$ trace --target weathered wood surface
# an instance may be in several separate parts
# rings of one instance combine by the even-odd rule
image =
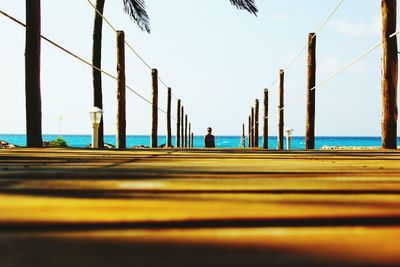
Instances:
[[[305,145],[305,149],[314,149],[315,147],[315,95],[316,89],[315,91],[316,79],[316,33],[309,33],[308,38],[308,45],[307,68],[307,74],[306,97],[306,128]]]
[[[397,125],[398,115],[397,98],[398,76],[398,50],[397,37],[390,37],[393,33],[397,31],[396,25],[397,23],[397,0],[381,0],[382,38],[382,79],[381,83],[382,93],[382,148],[390,149],[397,148]]]
[[[152,78],[152,122],[150,143],[150,147],[155,148],[158,146],[158,107],[158,70],[153,68],[151,72]]]
[[[284,99],[284,70],[280,69],[282,70],[279,70],[279,95],[278,116],[278,132],[277,145],[277,149],[282,150],[284,149]]]
[[[120,149],[126,149],[126,86],[125,63],[125,36],[123,31],[117,31],[117,73],[118,77],[117,86],[117,128],[116,143],[116,147]]]
[[[168,149],[121,151],[62,149],[3,149],[0,154],[0,266],[133,266],[238,266],[398,266],[400,262],[400,175],[400,153],[396,151],[274,151],[235,149],[194,149],[183,151]]]
[[[269,102],[268,97],[269,93],[268,89],[264,89],[263,114],[263,147],[264,149],[268,149],[268,118],[269,120],[268,108]]]
[[[254,113],[254,147],[258,148],[259,146],[259,100],[257,99],[255,100]]]
[[[26,114],[26,119],[27,145],[30,147],[42,147],[42,115],[41,108],[42,104],[41,97],[41,82],[40,78],[41,68],[41,1],[30,1],[26,0],[26,28],[25,36],[26,40],[25,45],[25,92]]]
[[[181,116],[180,111],[181,113],[181,99],[178,99],[177,103],[177,107],[176,130],[176,147],[181,147],[181,128],[180,130],[181,123],[181,119],[180,121]]]
[[[171,121],[171,105],[172,95],[171,88],[168,87],[167,96],[167,129],[166,146],[168,147],[172,147],[172,138]]]

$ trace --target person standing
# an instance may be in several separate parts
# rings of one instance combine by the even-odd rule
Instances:
[[[212,134],[212,129],[213,128],[209,127],[207,129],[207,135],[204,136],[204,147],[207,148],[215,148],[215,139],[213,135]]]

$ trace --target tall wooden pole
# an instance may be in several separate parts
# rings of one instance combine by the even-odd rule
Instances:
[[[279,96],[278,115],[278,150],[283,150],[284,146],[284,109],[283,111],[284,105],[284,70],[280,69],[282,70],[279,70]]]
[[[180,130],[181,132],[180,125],[181,127],[180,121],[181,113],[180,115],[181,109],[181,101],[182,100],[178,99],[177,104],[177,119],[176,136],[176,147],[181,147],[181,142]]]
[[[251,114],[248,118],[248,146],[250,149],[251,145],[251,127],[252,129],[251,124]]]
[[[245,124],[242,124],[242,129],[241,144],[241,148],[245,148]]]
[[[172,141],[171,124],[171,88],[168,87],[167,100],[167,138],[166,143],[167,147],[172,147]]]
[[[185,115],[185,128],[184,143],[184,147],[187,148],[188,146],[188,117],[186,113]]]
[[[254,122],[254,133],[255,131],[254,138],[254,146],[257,147],[259,146],[259,101],[257,98],[255,101],[254,113],[255,111]]]
[[[118,149],[126,149],[126,88],[125,65],[125,40],[123,31],[117,31],[117,74],[118,78],[117,95],[117,126],[116,145]]]
[[[184,135],[184,108],[182,105],[181,110],[181,147],[185,147],[184,138],[185,140]]]
[[[268,89],[264,89],[264,104],[263,123],[263,147],[264,149],[268,149]]]
[[[100,15],[103,14],[105,0],[96,0],[96,8],[94,22],[93,36],[92,55],[92,61],[93,69],[92,67],[93,90],[93,106],[103,110],[102,78],[102,73],[98,70],[101,69],[102,44],[102,35],[103,17]],[[104,116],[102,116],[99,126],[98,133],[98,147],[103,148],[104,146]],[[37,1],[28,0],[27,1],[35,2]],[[27,11],[31,11],[28,8]]]
[[[191,123],[189,123],[188,138],[188,147],[191,148],[192,147],[191,142]]]
[[[306,128],[305,145],[305,149],[315,149],[315,95],[316,73],[316,37],[315,33],[309,33],[308,38],[308,49],[307,72],[307,89],[306,96],[307,94],[306,107]]]
[[[397,38],[396,36],[390,37],[390,35],[396,32],[397,0],[381,0],[382,33],[382,47],[383,51],[382,60],[382,83],[381,81],[382,90],[382,149],[397,149],[397,121],[398,117],[397,100],[398,72],[398,55]]]
[[[151,147],[154,148],[158,146],[157,142],[158,132],[158,73],[157,69],[152,69],[152,119],[151,140]]]
[[[255,145],[255,111],[253,106],[251,109],[251,147],[254,147]]]
[[[42,147],[42,125],[41,102],[40,72],[41,62],[40,58],[41,46],[41,1],[39,0],[34,1],[30,0],[26,0],[26,33],[25,56],[25,87],[26,109],[26,139],[28,147]]]

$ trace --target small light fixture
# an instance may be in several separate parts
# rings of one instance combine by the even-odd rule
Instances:
[[[99,126],[103,112],[100,108],[96,107],[93,107],[90,111],[90,116],[92,123],[93,130],[92,139],[92,148],[98,148],[98,132]]]
[[[290,150],[291,148],[291,137],[292,133],[294,130],[290,128],[286,128],[285,130],[287,139],[287,150]]]

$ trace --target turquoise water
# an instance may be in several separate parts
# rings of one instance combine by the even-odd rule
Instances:
[[[324,146],[381,146],[381,137],[316,137],[315,142],[316,150]],[[91,135],[62,135],[62,137],[70,147],[84,147],[91,143]],[[216,148],[238,148],[240,145],[240,136],[216,136]],[[127,147],[138,146],[142,145],[145,146],[149,146],[150,142],[149,136],[141,135],[127,136]],[[25,135],[15,134],[0,134],[0,139],[19,146],[26,146],[26,139]],[[304,149],[304,137],[296,136],[292,138],[291,145],[293,149]],[[194,136],[194,147],[203,147],[203,136]],[[272,136],[269,139],[269,148],[274,149],[277,147],[277,138]],[[105,142],[115,145],[115,135],[105,135]],[[49,141],[54,140],[58,135],[43,135],[43,141]],[[158,144],[161,145],[166,143],[166,136],[159,136],[158,140]],[[260,147],[262,144],[262,140],[260,137],[259,141]],[[175,139],[173,136],[173,144],[175,147]],[[400,143],[400,138],[398,138],[398,143]]]

